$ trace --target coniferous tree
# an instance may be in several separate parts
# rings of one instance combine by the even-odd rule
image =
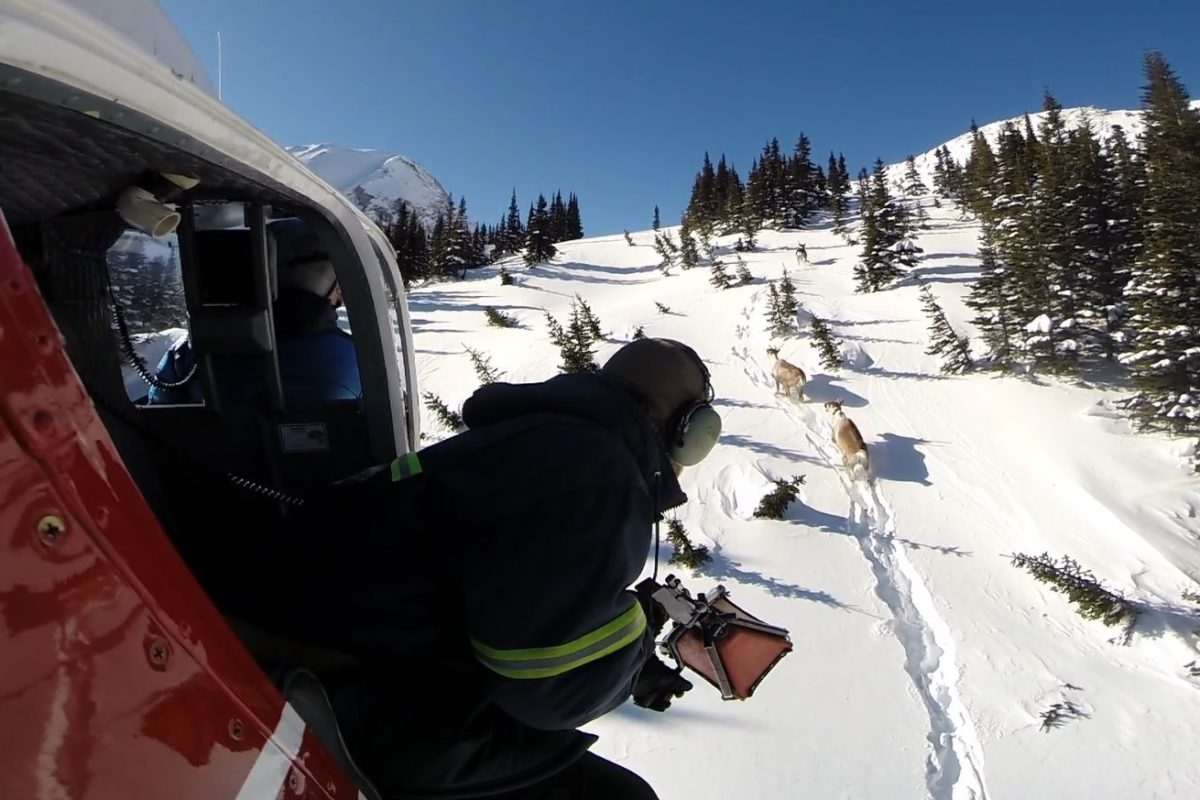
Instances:
[[[773,281],[768,287],[767,325],[770,335],[774,337],[783,337],[792,333],[792,326],[783,309],[782,298]]]
[[[659,267],[665,274],[669,274],[670,267],[674,266],[679,254],[679,248],[674,242],[669,232],[665,232],[661,231],[655,232],[654,245],[655,250],[661,258]]]
[[[723,262],[718,259],[714,259],[711,263],[710,272],[710,282],[715,288],[726,289],[732,285],[732,279],[729,275]]]
[[[813,314],[810,326],[812,335],[822,366],[827,369],[839,369],[842,365],[842,360],[840,352],[840,344],[836,341],[827,325],[817,316]]]
[[[748,190],[743,196],[742,210],[739,218],[738,231],[740,235],[738,252],[754,252],[757,248],[756,236],[761,226],[761,218],[757,216],[755,203]]]
[[[792,227],[802,227],[821,205],[817,176],[817,168],[811,159],[811,143],[807,136],[800,134],[791,157],[787,162],[784,180],[785,204],[781,211],[786,224]]]
[[[700,259],[697,242],[694,237],[690,218],[685,214],[679,232],[680,239],[679,246],[679,261],[682,269],[690,269],[698,265]]]
[[[427,391],[422,394],[423,398],[437,420],[451,432],[457,432],[466,427],[460,414],[447,406],[439,396]]]
[[[1012,271],[997,253],[994,243],[994,235],[989,226],[985,225],[984,235],[978,256],[980,260],[980,278],[975,282],[965,303],[978,313],[973,321],[982,332],[984,342],[990,350],[996,364],[1006,369],[1014,358],[1017,330],[1015,322],[1020,312],[1020,299],[1017,293]]]
[[[1085,619],[1097,619],[1107,626],[1123,625],[1131,631],[1140,611],[1137,606],[1118,592],[1107,589],[1095,575],[1068,556],[1056,560],[1047,553],[1035,556],[1019,553],[1012,557],[1013,565],[1028,571],[1038,580],[1049,585],[1053,591],[1065,594]]]
[[[909,155],[906,159],[906,169],[904,179],[903,192],[910,197],[916,197],[928,193],[928,188],[925,184],[918,171],[915,162],[915,156]]]
[[[877,160],[873,174],[869,182],[865,201],[862,207],[862,239],[863,249],[859,263],[854,269],[857,289],[862,292],[874,292],[884,287],[903,274],[902,266],[913,266],[917,249],[906,237],[906,218],[901,208],[894,201],[887,190],[885,169],[881,160]]]
[[[800,305],[796,297],[796,288],[788,272],[784,269],[779,291],[779,300],[780,312],[789,330],[795,326]]]
[[[497,370],[493,367],[489,358],[479,351],[468,346],[465,348],[471,361],[477,377],[483,385],[494,383],[500,381],[504,374]]]
[[[941,371],[949,373],[959,373],[969,371],[974,367],[970,356],[969,343],[966,337],[955,332],[928,285],[922,283],[920,293],[923,310],[930,319],[930,344],[925,352],[930,355],[942,356]]]
[[[685,566],[693,570],[712,560],[707,547],[703,545],[694,545],[689,538],[686,530],[681,521],[672,518],[668,523],[667,539],[674,549],[668,563]]]
[[[505,254],[517,253],[524,245],[525,229],[521,222],[520,213],[514,188],[512,193],[507,213],[504,221],[502,234],[498,243],[500,251]]]
[[[737,257],[737,263],[736,274],[738,285],[747,285],[753,282],[754,278],[743,258],[739,254]]]
[[[557,251],[552,238],[552,222],[549,215],[544,195],[539,195],[536,208],[531,207],[529,222],[526,229],[525,252],[525,262],[530,265],[548,261],[554,257]]]
[[[660,222],[660,218],[659,207],[656,205],[654,209],[652,228],[655,231],[659,231],[661,226]]]
[[[635,243],[632,238],[628,230],[626,228],[623,233],[626,243],[631,247],[635,246]]]
[[[1134,264],[1127,292],[1131,304],[1133,336],[1129,352],[1120,359],[1130,367],[1137,393],[1128,404],[1142,424],[1171,427],[1177,430],[1196,430],[1200,412],[1200,260],[1200,113],[1190,107],[1187,90],[1160,53],[1150,52],[1145,57],[1146,84],[1143,94],[1145,128],[1141,139],[1146,171],[1145,196],[1141,215],[1144,238],[1141,252]]]
[[[834,225],[834,231],[839,234],[844,230],[845,216],[847,209],[846,195],[850,189],[850,181],[849,176],[845,169],[844,157],[835,159],[834,152],[830,151],[828,166],[828,177],[827,184],[828,206]]]
[[[775,488],[761,499],[760,503],[752,515],[756,518],[780,520],[784,519],[788,506],[798,498],[799,487],[805,483],[805,476],[800,475],[789,479],[777,479],[773,481]]]
[[[963,207],[979,216],[986,214],[991,205],[991,184],[995,166],[995,156],[990,144],[973,119],[971,125],[972,146],[962,175],[962,191],[958,199]]]
[[[603,335],[600,321],[593,311],[588,303],[577,293],[574,298],[575,304],[578,309],[579,317],[592,342],[597,342],[603,340]]]
[[[1022,282],[1034,302],[1027,308],[1025,350],[1035,366],[1057,371],[1073,371],[1077,366],[1080,352],[1079,321],[1081,284],[1076,269],[1074,246],[1076,218],[1071,203],[1071,176],[1068,140],[1061,105],[1048,91],[1044,98],[1045,114],[1038,128],[1037,180],[1034,186],[1032,207],[1037,229],[1032,262],[1024,265],[1028,271]]]
[[[584,235],[578,198],[574,193],[570,193],[566,208],[566,212],[565,235],[567,240],[575,240],[583,238]]]

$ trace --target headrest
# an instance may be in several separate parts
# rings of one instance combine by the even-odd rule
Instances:
[[[337,281],[333,266],[326,249],[318,237],[306,223],[296,217],[272,221],[268,228],[278,241],[279,288],[294,288],[324,297],[328,296]]]
[[[251,231],[247,229],[231,230],[197,230],[194,235],[194,254],[199,276],[200,300],[203,305],[229,305],[254,306],[258,304],[255,288]],[[276,249],[274,238],[268,229],[267,236],[267,265],[273,294],[275,293]]]

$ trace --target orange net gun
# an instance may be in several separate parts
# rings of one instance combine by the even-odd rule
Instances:
[[[637,587],[639,593],[649,597],[663,608],[674,624],[660,647],[679,664],[694,671],[720,690],[724,700],[749,698],[762,680],[793,647],[787,630],[764,622],[733,603],[722,584],[707,593],[699,593],[694,598],[676,577],[669,574],[661,585],[651,579],[644,580]]]

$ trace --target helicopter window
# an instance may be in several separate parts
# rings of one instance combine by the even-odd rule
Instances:
[[[175,234],[156,239],[137,231],[125,231],[107,251],[106,258],[116,309],[124,323],[131,348],[150,372],[155,371],[164,353],[187,335],[188,315],[180,266],[178,239]],[[126,358],[122,364],[122,378],[128,398],[135,402],[145,402],[149,386],[130,359]],[[123,350],[126,345],[114,313],[114,332]]]

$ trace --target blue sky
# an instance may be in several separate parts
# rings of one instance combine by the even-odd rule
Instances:
[[[224,40],[224,99],[231,107],[285,145],[327,142],[401,152],[424,164],[456,196],[465,195],[474,220],[498,220],[514,186],[523,210],[538,192],[576,191],[587,235],[648,228],[654,204],[661,206],[664,223],[677,221],[704,153],[726,153],[744,175],[752,159],[772,135],[788,149],[803,130],[823,163],[830,149],[843,151],[853,171],[879,157],[889,162],[926,150],[963,131],[974,116],[981,123],[1036,109],[1046,87],[1066,106],[1136,107],[1139,99],[1142,52],[1160,48],[1195,95],[1200,95],[1200,3],[1190,0],[1003,0],[845,0],[754,2],[711,0],[342,0],[160,0],[216,80],[216,30]]]

